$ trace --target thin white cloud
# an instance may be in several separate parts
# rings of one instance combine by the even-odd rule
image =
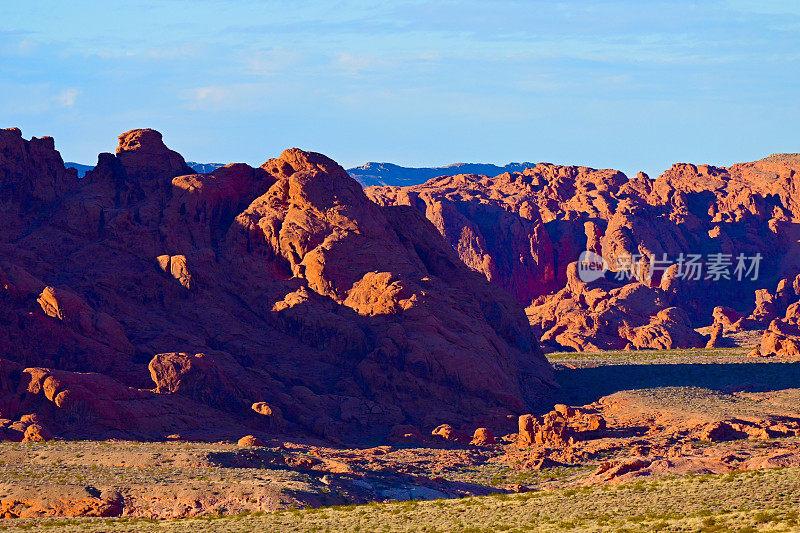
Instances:
[[[564,81],[551,74],[536,74],[534,75],[523,75],[517,81],[513,82],[515,86],[524,91],[531,91],[535,92],[542,91],[548,91],[557,90],[563,88],[565,84]]]
[[[213,112],[217,111],[236,112],[248,111],[253,112],[269,108],[279,107],[292,101],[297,89],[288,88],[282,94],[277,86],[268,82],[260,82],[258,83],[244,83],[221,85],[211,85],[189,88],[182,91],[180,95],[187,108],[194,111],[202,111]]]
[[[74,107],[77,97],[83,92],[79,89],[75,88],[69,88],[64,90],[54,97],[54,102],[62,107]]]
[[[301,62],[302,57],[299,52],[289,50],[279,47],[257,51],[248,56],[244,61],[247,74],[265,77],[271,77],[281,72],[296,68]]]
[[[796,0],[762,0],[755,2],[748,0],[728,0],[727,5],[733,9],[747,13],[751,13],[777,15],[800,15],[800,6]]]
[[[364,73],[377,67],[382,63],[387,62],[372,55],[362,54],[340,53],[333,61],[333,66],[346,75],[353,77],[359,77]]]
[[[11,56],[24,57],[32,55],[38,47],[38,42],[26,37],[18,40],[8,40],[8,42],[4,44],[2,42],[2,38],[4,32],[0,31],[0,52],[4,55]]]
[[[194,43],[185,43],[179,46],[160,48],[154,48],[146,50],[142,55],[147,58],[152,59],[186,59],[197,55],[199,46]]]
[[[228,86],[205,86],[188,89],[183,94],[184,99],[189,101],[190,107],[197,109],[210,106],[214,107],[223,106],[230,102],[233,92],[232,88]]]
[[[37,43],[30,39],[27,38],[20,40],[17,46],[17,52],[22,56],[27,56],[33,53],[37,47]]]
[[[61,109],[70,109],[74,107],[78,97],[83,92],[78,88],[66,88],[60,90],[45,83],[37,83],[23,84],[12,82],[6,82],[0,79],[0,93],[6,97],[0,100],[0,112],[14,114],[18,113],[23,115],[49,113]]]

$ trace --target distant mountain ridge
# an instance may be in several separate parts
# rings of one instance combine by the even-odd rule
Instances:
[[[205,174],[213,172],[216,169],[225,166],[225,163],[200,163],[192,161],[187,161],[186,164],[191,168],[197,172]]]
[[[520,172],[527,168],[532,168],[537,166],[533,163],[527,162],[518,163],[514,162],[501,166],[492,164],[474,163],[455,163],[450,165],[438,167],[405,167],[390,163],[382,163],[370,162],[362,166],[348,169],[346,171],[364,187],[376,185],[388,185],[407,186],[421,184],[433,178],[449,175],[464,174],[475,174],[493,177],[506,172]]]
[[[216,169],[226,165],[222,163],[200,163],[191,161],[187,161],[186,164],[196,172],[205,174],[213,172]],[[68,168],[75,168],[78,172],[78,177],[82,179],[87,172],[93,170],[94,166],[81,164],[73,162],[67,162],[63,164]]]
[[[75,168],[78,172],[78,177],[83,178],[85,174],[89,171],[93,170],[94,166],[89,165],[85,165],[73,162],[65,162],[64,165],[67,168]]]

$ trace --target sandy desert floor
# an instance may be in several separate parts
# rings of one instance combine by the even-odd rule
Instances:
[[[251,448],[229,442],[86,442],[0,443],[0,529],[8,531],[137,531],[366,530],[500,531],[504,530],[693,531],[792,531],[800,528],[800,361],[774,358],[748,358],[744,349],[551,354],[561,388],[552,400],[603,415],[607,430],[564,446],[540,444],[519,448],[512,433],[495,444],[479,446],[435,439],[419,447],[378,446],[361,449],[334,449],[320,442],[278,439]]]

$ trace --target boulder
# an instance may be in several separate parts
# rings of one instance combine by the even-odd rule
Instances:
[[[441,424],[432,430],[431,435],[435,437],[438,437],[446,441],[457,443],[469,443],[471,440],[469,436],[465,433],[455,429],[450,424]]]
[[[714,422],[705,425],[699,432],[699,439],[705,441],[714,443],[724,441],[743,439],[749,437],[746,432],[736,428],[731,423],[724,421]]]
[[[496,444],[496,439],[493,433],[490,429],[486,428],[477,428],[474,433],[472,439],[470,443],[477,446],[484,446]]]
[[[28,425],[24,433],[23,442],[44,442],[52,439],[53,435],[43,426],[37,423],[33,423]]]
[[[800,332],[797,328],[789,327],[778,321],[773,321],[763,335],[759,349],[759,354],[763,356],[777,355],[796,358],[800,358]]]
[[[274,413],[273,408],[269,406],[266,402],[256,402],[252,404],[251,409],[255,412],[260,415],[267,416],[272,416]]]
[[[633,472],[637,472],[650,466],[651,461],[638,457],[634,457],[613,461],[609,461],[601,463],[595,472],[595,476],[600,476],[605,481],[609,481],[622,476]]]
[[[237,445],[243,447],[263,447],[264,443],[256,437],[252,435],[247,435],[242,437],[237,441]]]
[[[713,310],[712,314],[714,326],[720,325],[726,329],[730,328],[743,317],[735,310],[729,307],[721,306],[716,306]]]

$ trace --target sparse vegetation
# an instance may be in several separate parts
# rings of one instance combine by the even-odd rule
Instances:
[[[685,476],[617,485],[609,490],[604,486],[445,500],[399,502],[362,505],[345,505],[314,509],[290,509],[273,513],[243,513],[232,516],[156,521],[138,518],[100,519],[44,519],[9,521],[2,525],[3,531],[84,531],[235,532],[261,530],[284,531],[449,531],[476,532],[503,531],[687,531],[711,532],[732,531],[793,531],[798,527],[797,503],[800,499],[800,468],[786,468],[721,476]]]

